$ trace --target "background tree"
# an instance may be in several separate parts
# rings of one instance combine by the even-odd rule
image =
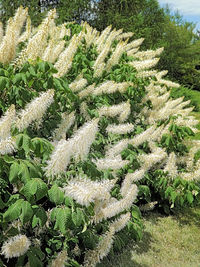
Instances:
[[[34,26],[38,25],[42,20],[47,12],[41,13],[41,4],[40,0],[28,0],[30,1],[22,0],[12,0],[14,1],[6,0],[0,0],[0,19],[4,24],[5,26],[6,21],[11,17],[13,17],[17,8],[21,6],[26,7],[28,6],[30,18],[31,16],[32,23]]]
[[[200,72],[198,71],[196,66],[200,65],[200,42],[198,37],[194,30],[195,28],[195,24],[190,22],[184,21],[181,15],[177,11],[173,16],[168,8],[165,9],[166,19],[162,40],[157,44],[165,48],[160,60],[159,68],[164,69],[168,69],[170,78],[178,81],[186,86],[199,90],[200,86],[199,79],[200,81]]]
[[[92,16],[92,5],[94,5],[95,1],[91,0],[77,0],[73,1],[69,0],[60,0],[57,5],[56,7],[58,15],[57,23],[62,23],[68,21],[75,21],[79,23],[83,20],[83,21],[87,21],[89,22]]]
[[[98,30],[102,30],[109,25],[112,25],[113,27],[118,29],[123,28],[127,32],[129,31],[134,32],[134,38],[145,38],[143,45],[144,48],[151,48],[155,47],[158,41],[162,38],[165,21],[165,14],[163,9],[159,5],[157,0],[120,0],[122,1],[112,0],[108,1],[104,0],[100,0],[97,4],[95,12],[95,19],[93,24]]]

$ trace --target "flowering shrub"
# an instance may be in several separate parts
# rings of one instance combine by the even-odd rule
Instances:
[[[30,20],[27,16],[27,10],[19,7],[14,18],[10,18],[4,36],[2,31],[0,49],[0,106],[2,110],[2,116],[0,120],[0,181],[1,185],[0,198],[0,241],[2,258],[0,264],[5,267],[7,263],[11,266],[94,266],[113,249],[120,249],[131,238],[137,240],[141,238],[142,227],[140,209],[145,210],[149,202],[150,209],[154,203],[166,209],[193,203],[199,199],[198,179],[200,175],[199,161],[197,155],[200,145],[198,141],[192,141],[187,137],[194,136],[197,122],[190,114],[193,108],[188,108],[189,102],[179,98],[174,100],[170,98],[170,88],[180,86],[163,78],[166,73],[151,70],[156,64],[162,49],[154,51],[138,51],[143,39],[127,42],[132,33],[113,30],[109,26],[101,34],[84,22],[80,26],[72,23],[56,26],[54,20],[56,15],[55,10],[50,11],[47,17],[37,29],[32,29]],[[22,27],[26,20],[26,30],[22,33]]]

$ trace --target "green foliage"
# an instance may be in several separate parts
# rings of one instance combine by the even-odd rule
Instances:
[[[158,202],[157,206],[159,210],[164,210],[164,212],[168,214],[172,211],[174,212],[178,209],[187,206],[192,206],[199,203],[200,197],[199,186],[199,182],[189,181],[184,180],[179,177],[170,180],[167,176],[167,173],[161,170],[157,170],[150,173],[146,176],[146,183],[148,187],[151,192],[151,200],[153,201],[156,199]],[[150,202],[148,198],[147,201]],[[174,206],[176,209],[174,210]]]
[[[96,12],[96,16],[94,20],[94,25],[97,29],[102,30],[110,25],[117,29],[123,28],[125,32],[134,32],[134,38],[145,38],[145,48],[150,48],[154,47],[162,37],[163,33],[163,28],[165,19],[165,15],[163,9],[159,7],[158,1],[154,0],[144,0],[140,1],[136,0],[133,1],[129,0],[124,0],[118,1],[114,0],[110,1],[101,0],[97,2]]]
[[[17,68],[12,65],[1,65],[0,74],[0,101],[1,113],[5,114],[11,104],[14,104],[18,115],[26,106],[41,93],[53,88],[55,92],[53,103],[48,107],[40,124],[35,121],[21,132],[17,129],[17,125],[13,124],[10,133],[15,143],[15,149],[11,155],[0,154],[0,190],[0,246],[10,238],[21,233],[31,239],[31,246],[22,256],[8,261],[15,266],[23,266],[28,262],[42,267],[49,265],[63,250],[68,252],[68,266],[79,266],[83,264],[84,256],[88,250],[98,249],[98,245],[110,230],[110,225],[126,212],[130,212],[130,218],[124,229],[115,234],[113,251],[119,251],[131,239],[138,241],[142,236],[143,227],[139,205],[153,201],[157,201],[160,208],[167,212],[175,207],[181,207],[186,204],[191,205],[199,201],[199,182],[186,181],[178,177],[171,178],[169,174],[163,170],[159,163],[154,164],[145,170],[144,179],[135,182],[139,191],[135,204],[110,217],[104,217],[95,223],[95,216],[101,214],[102,210],[98,213],[98,208],[92,200],[88,205],[84,205],[74,197],[68,197],[65,188],[73,178],[80,177],[85,178],[92,182],[100,182],[113,180],[117,183],[110,189],[111,201],[118,203],[124,199],[121,189],[125,176],[134,172],[143,167],[143,164],[139,157],[151,154],[151,143],[149,137],[138,145],[132,142],[117,155],[128,161],[126,165],[115,172],[111,168],[103,169],[98,169],[94,161],[104,158],[107,147],[112,146],[124,139],[130,140],[149,129],[149,123],[142,111],[146,108],[150,110],[153,106],[150,100],[145,102],[144,98],[147,94],[146,88],[152,80],[148,78],[138,78],[136,69],[129,64],[133,59],[124,52],[117,63],[108,71],[104,70],[100,76],[95,76],[93,65],[99,54],[96,44],[87,45],[87,40],[83,38],[76,51],[69,71],[63,77],[55,78],[57,71],[52,63],[44,62],[39,58],[34,62],[29,61]],[[98,118],[98,132],[94,141],[91,146],[87,157],[83,161],[70,158],[67,170],[54,177],[49,177],[46,171],[49,161],[56,150],[57,140],[54,140],[53,132],[59,125],[65,112],[70,113],[75,112],[75,121],[62,137],[63,141],[74,136],[74,132],[93,118]],[[157,127],[170,124],[168,133],[161,135],[159,140],[154,144],[156,148],[164,148],[167,158],[172,151],[178,157],[186,155],[189,150],[184,141],[194,135],[189,126],[182,126],[175,123],[175,116],[170,116],[163,120],[157,120]],[[106,81],[110,81],[118,83],[129,82],[128,87],[123,93],[118,91],[111,93],[106,92],[99,95],[90,94],[82,98],[74,91],[69,86],[78,76],[87,79],[88,86],[95,83],[97,87]],[[107,127],[112,124],[120,125],[117,116],[101,116],[99,110],[103,106],[111,107],[127,101],[130,106],[130,115],[125,122],[134,124],[134,131],[121,134],[107,132]],[[75,24],[67,24],[73,35],[78,35],[81,31],[85,31],[85,27]],[[67,46],[70,42],[72,36],[63,37]],[[179,172],[186,170],[186,166],[178,164]],[[87,106],[85,115],[81,108],[85,102]],[[113,50],[119,42],[115,40],[112,44]],[[112,50],[105,59],[107,63],[112,54]],[[108,206],[107,200],[106,196],[101,202]],[[56,159],[62,163],[63,157]],[[125,3],[121,1],[121,10]],[[144,20],[146,10],[142,15]],[[153,0],[152,5],[157,3]],[[162,15],[161,10],[157,11]],[[4,257],[3,262],[7,262]]]
[[[26,0],[13,0],[11,5],[9,0],[1,0],[0,3],[1,21],[1,22],[6,23],[10,17],[13,17],[17,8],[21,7],[19,6],[28,7],[29,9],[29,14],[31,18],[33,24],[36,25],[40,24],[45,15],[45,13],[42,14],[41,11],[40,1],[36,0],[31,0],[27,2]]]
[[[169,8],[165,11],[166,15],[166,19],[163,36],[162,40],[157,44],[164,47],[164,51],[161,56],[159,64],[159,68],[163,69],[167,69],[169,77],[176,81],[178,81],[183,85],[192,89],[199,90],[200,85],[199,82],[200,75],[197,67],[199,64],[199,60],[200,60],[198,52],[200,47],[200,43],[198,38],[194,31],[195,25],[192,23],[183,20],[179,13],[171,16]]]

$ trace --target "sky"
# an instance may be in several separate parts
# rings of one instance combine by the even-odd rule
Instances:
[[[178,10],[179,12],[183,17],[186,21],[191,22],[197,23],[196,29],[199,29],[200,31],[200,0],[158,0],[159,4],[160,2],[161,7],[166,6],[164,5],[169,4],[170,9],[174,10],[172,11],[176,11]]]

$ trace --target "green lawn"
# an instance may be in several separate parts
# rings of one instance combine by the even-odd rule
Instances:
[[[186,209],[185,211],[174,216],[165,216],[155,212],[151,212],[144,216],[144,221],[145,229],[143,239],[137,244],[131,244],[119,255],[107,258],[97,267],[200,267],[200,207],[198,208],[194,208]]]

